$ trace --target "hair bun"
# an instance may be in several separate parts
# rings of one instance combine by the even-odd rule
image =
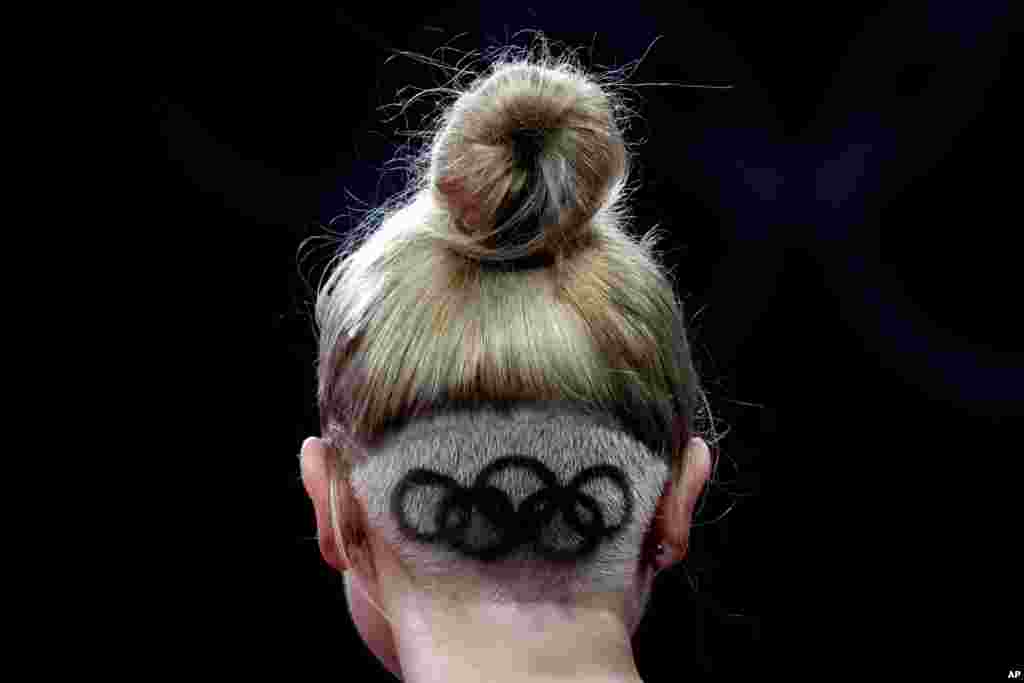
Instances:
[[[501,64],[470,87],[447,112],[432,151],[431,180],[438,203],[450,213],[450,230],[444,241],[464,255],[484,261],[520,260],[526,257],[549,255],[588,236],[590,220],[605,203],[613,183],[624,175],[627,161],[624,143],[616,125],[612,100],[600,87],[577,68],[568,64],[550,65],[528,62]]]

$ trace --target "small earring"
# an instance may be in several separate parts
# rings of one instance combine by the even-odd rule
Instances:
[[[662,555],[665,551],[665,544],[662,543],[657,546],[657,553]]]

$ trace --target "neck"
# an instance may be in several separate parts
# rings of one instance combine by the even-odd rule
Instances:
[[[517,683],[642,683],[634,663],[629,633],[621,618],[607,607],[597,606],[567,608],[552,606],[520,606],[482,604],[439,610],[407,610],[399,623],[396,636],[404,683],[468,682]]]

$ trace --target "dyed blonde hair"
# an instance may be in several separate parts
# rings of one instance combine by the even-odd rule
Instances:
[[[630,234],[631,214],[627,204],[631,154],[623,133],[630,115],[616,74],[588,74],[572,54],[554,57],[543,39],[538,51],[505,50],[480,72],[466,85],[436,90],[451,97],[425,134],[429,141],[413,159],[411,180],[403,191],[369,215],[340,249],[337,262],[316,298],[316,318],[320,333],[318,395],[322,434],[333,457],[329,499],[332,530],[342,554],[352,548],[372,568],[364,534],[368,524],[387,528],[407,572],[426,584],[427,577],[481,575],[479,564],[396,535],[382,503],[415,461],[469,480],[466,440],[456,444],[435,435],[467,432],[467,424],[500,431],[502,422],[487,428],[478,416],[501,414],[518,405],[552,406],[552,411],[606,417],[606,427],[594,427],[590,455],[567,458],[551,449],[539,458],[565,481],[581,466],[615,460],[628,472],[639,511],[628,534],[572,567],[531,561],[513,595],[544,599],[623,585],[667,478],[678,479],[686,465],[683,454],[700,418],[714,430],[691,356],[683,310],[669,274],[656,258],[654,228],[638,239]],[[428,416],[468,415],[468,419],[425,432],[399,451],[392,436],[409,433]],[[350,481],[364,507],[339,505],[335,484]],[[509,487],[526,490],[529,473],[505,476]],[[476,470],[499,454],[477,450]],[[424,502],[412,514],[426,514]],[[681,537],[663,540],[681,546]]]

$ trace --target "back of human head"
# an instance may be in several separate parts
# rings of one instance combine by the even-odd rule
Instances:
[[[320,332],[319,401],[322,434],[334,460],[329,509],[338,547],[373,571],[366,529],[384,538],[410,580],[427,593],[506,603],[553,602],[570,604],[584,595],[627,593],[667,482],[681,478],[688,441],[699,434],[697,419],[709,417],[687,339],[683,308],[668,273],[654,255],[655,231],[633,238],[628,204],[630,155],[623,131],[628,111],[613,76],[587,73],[570,54],[552,58],[545,45],[541,52],[500,54],[438,114],[406,190],[370,215],[350,238],[316,300]],[[359,505],[345,503],[335,487],[349,485]],[[685,538],[666,538],[668,544],[685,545]]]

